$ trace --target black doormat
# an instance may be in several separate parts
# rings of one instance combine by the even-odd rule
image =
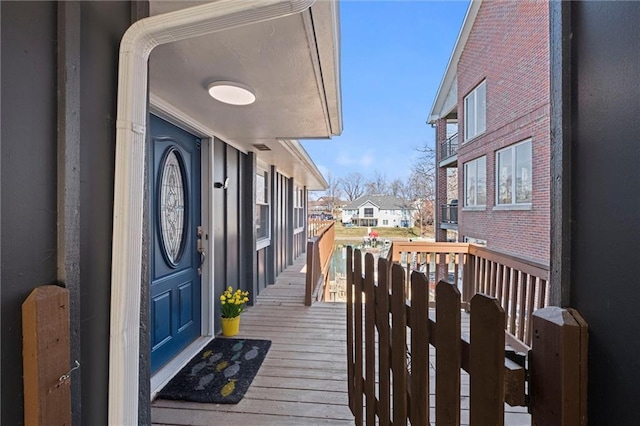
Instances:
[[[159,393],[158,397],[166,399],[211,403],[236,404],[241,400],[248,389],[261,365],[271,345],[271,341],[265,340],[239,339],[216,338],[210,343],[183,368]]]

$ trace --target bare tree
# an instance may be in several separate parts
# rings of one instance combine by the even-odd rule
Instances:
[[[391,182],[388,187],[390,195],[397,197],[404,198],[404,194],[405,190],[404,186],[407,184],[405,182],[398,178],[397,178],[392,181]]]
[[[377,170],[376,170],[372,179],[365,184],[365,192],[370,195],[388,195],[388,185],[386,177],[384,174]]]
[[[358,198],[364,195],[365,187],[365,180],[363,175],[357,172],[353,172],[348,175],[340,180],[340,185],[346,196],[348,201],[353,201]]]
[[[335,177],[329,172],[327,179],[328,187],[325,191],[322,199],[324,203],[325,210],[329,211],[332,215],[336,215],[336,211],[339,203],[343,194],[341,187],[341,180]]]
[[[447,168],[447,199],[449,200],[458,199],[458,168]]]
[[[436,187],[435,183],[436,163],[435,148],[426,144],[416,149],[420,154],[417,161],[412,165],[412,173],[410,179],[411,190],[410,191],[412,197],[417,211],[417,220],[422,233],[423,226],[433,225],[435,217],[435,205]]]

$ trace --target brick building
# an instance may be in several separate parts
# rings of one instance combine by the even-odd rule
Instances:
[[[455,240],[482,243],[493,249],[546,264],[549,264],[550,230],[550,131],[549,110],[550,106],[549,67],[549,5],[545,2],[528,2],[472,1],[435,100],[428,121],[436,128],[437,182],[437,198],[436,237],[438,241]],[[458,169],[458,199],[451,199],[451,183],[447,176]]]

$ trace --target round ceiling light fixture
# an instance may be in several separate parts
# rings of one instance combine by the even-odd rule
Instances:
[[[209,84],[208,89],[209,94],[215,99],[221,102],[232,105],[249,105],[255,102],[256,97],[252,89],[245,85],[236,82],[226,81],[217,81]]]

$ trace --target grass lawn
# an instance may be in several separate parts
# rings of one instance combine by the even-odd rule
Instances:
[[[370,229],[379,232],[380,238],[412,238],[419,237],[419,230],[416,228],[388,227],[374,227]],[[351,238],[360,239],[367,235],[368,227],[359,227],[355,226],[347,227],[338,222],[337,221],[335,228],[335,234],[336,238],[343,238],[347,237]]]

